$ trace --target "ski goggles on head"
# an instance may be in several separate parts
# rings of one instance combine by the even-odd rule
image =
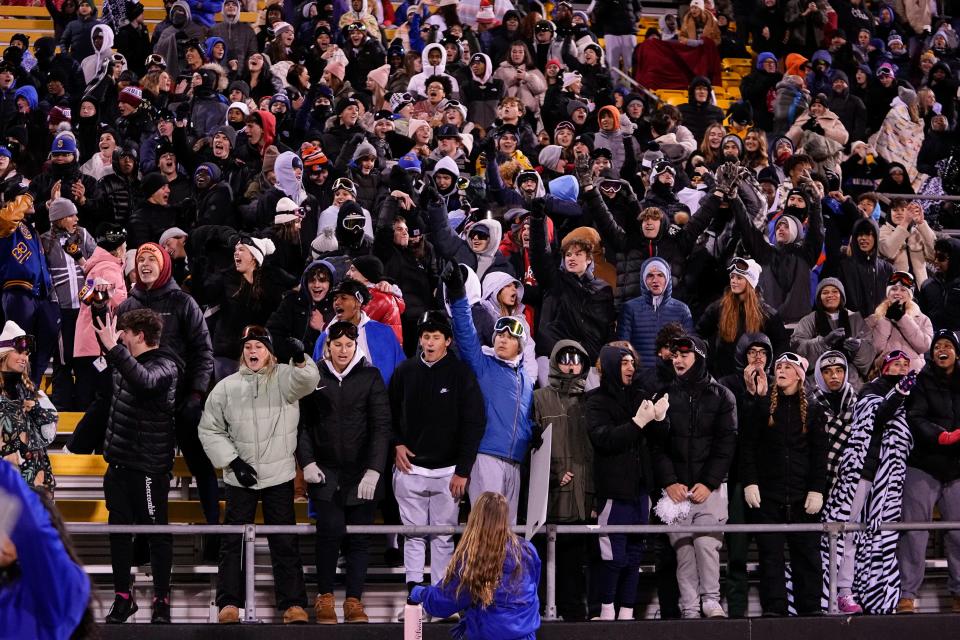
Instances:
[[[701,350],[691,338],[687,337],[681,337],[674,340],[671,345],[670,349],[673,354],[685,355],[691,353],[698,355],[705,358],[706,354]]]
[[[561,350],[557,357],[558,364],[565,365],[583,365],[583,355],[579,350],[571,348]]]
[[[555,129],[555,133],[562,129],[566,129],[575,132],[576,130],[574,126],[571,122],[567,121],[562,121],[556,125]]]
[[[0,348],[10,348],[19,353],[30,353],[34,351],[35,343],[34,335],[23,335],[7,340],[0,341]]]
[[[798,365],[802,367],[803,363],[799,355],[792,352],[785,352],[776,359],[776,364],[787,363]]]
[[[887,286],[901,285],[909,289],[913,288],[915,284],[915,281],[913,277],[910,273],[902,271],[895,271],[888,280]]]
[[[745,274],[749,271],[749,264],[745,259],[741,258],[736,258],[732,260],[728,266],[728,273],[732,273],[735,272]]]
[[[344,336],[353,341],[357,341],[359,333],[357,326],[349,322],[340,321],[333,324],[328,331],[328,341],[336,340]]]
[[[146,57],[144,66],[148,67],[153,65],[158,66],[165,70],[167,65],[162,55],[153,53]]]
[[[890,352],[883,358],[883,362],[881,370],[885,369],[888,365],[898,360],[902,359],[910,361],[910,357],[907,353],[903,351],[898,349]]]
[[[519,319],[512,317],[502,317],[497,320],[494,327],[494,333],[497,334],[504,332],[508,332],[515,337],[520,338],[525,338],[525,330],[523,324]]]
[[[462,105],[460,101],[454,100],[447,100],[444,104],[443,110],[452,109],[459,109]]]
[[[356,194],[356,186],[354,182],[348,178],[341,177],[335,180],[333,184],[333,191],[342,190],[340,189],[346,190],[353,194]]]

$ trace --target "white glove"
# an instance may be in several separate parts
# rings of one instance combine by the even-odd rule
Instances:
[[[306,465],[303,469],[304,480],[310,484],[321,484],[325,483],[325,474],[321,471],[316,463],[313,462]]]
[[[655,411],[654,404],[649,400],[644,400],[640,405],[632,421],[640,428],[644,428],[647,424],[655,419]]]
[[[804,505],[804,509],[807,514],[812,515],[819,513],[823,506],[823,494],[818,492],[808,492]]]
[[[754,484],[744,487],[744,495],[745,501],[750,508],[759,508],[761,501],[758,485]]]
[[[377,470],[367,469],[358,486],[358,498],[362,500],[373,500],[380,474]]]
[[[665,394],[654,403],[654,408],[655,414],[654,421],[661,421],[665,419],[669,406],[669,394]]]

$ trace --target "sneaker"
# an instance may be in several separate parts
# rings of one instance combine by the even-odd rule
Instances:
[[[169,597],[157,598],[159,597],[154,597],[152,605],[152,609],[151,624],[171,624],[171,619]]]
[[[839,595],[837,602],[839,612],[848,615],[857,615],[863,613],[862,607],[858,604],[852,595]]]
[[[911,598],[900,598],[897,606],[896,613],[899,614],[912,614],[917,613],[917,609],[915,599]]]
[[[129,597],[125,598],[117,594],[111,609],[105,619],[106,624],[120,624],[125,622],[138,611],[138,606],[132,596],[132,593]]]
[[[368,623],[369,619],[364,610],[364,606],[361,600],[349,596],[344,602],[343,607],[344,621],[347,623]]]
[[[231,605],[227,605],[220,609],[218,616],[218,624],[237,624],[240,622],[239,609],[237,606]]]
[[[703,614],[707,618],[726,618],[727,616],[719,602],[713,601],[704,601],[702,605]]]

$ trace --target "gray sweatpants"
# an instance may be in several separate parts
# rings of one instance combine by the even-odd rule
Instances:
[[[723,538],[721,533],[702,534],[678,533],[669,533],[669,539],[676,552],[677,562],[677,578],[680,595],[679,604],[683,617],[699,617],[701,602],[720,603],[720,573],[719,553]],[[721,525],[726,523],[728,512],[727,485],[724,483],[701,504],[692,504],[689,516],[677,525]]]
[[[443,525],[455,526],[458,522],[459,504],[450,493],[449,486],[451,475],[435,478],[401,472],[394,467],[393,480],[394,492],[403,524],[408,526]],[[404,547],[405,582],[423,582],[427,538],[430,537],[430,559],[431,583],[437,585],[443,576],[453,555],[454,545],[451,535],[438,535],[424,536],[406,535]]]
[[[933,506],[938,505],[943,521],[960,521],[960,479],[943,484],[926,472],[907,466],[904,484],[902,522],[928,522],[932,520]],[[919,591],[925,572],[925,555],[929,531],[903,531],[899,539],[897,553],[898,563],[901,574],[901,597],[915,599]],[[952,595],[960,597],[960,530],[945,531],[945,544],[949,575],[948,588]]]
[[[479,453],[471,472],[468,488],[471,504],[475,503],[481,494],[488,491],[498,493],[506,497],[510,508],[510,526],[516,525],[520,485],[520,465],[494,456]]]
[[[838,595],[851,595],[855,571],[855,557],[857,549],[855,542],[856,531],[843,534],[844,549],[838,565]],[[872,486],[871,481],[861,479],[858,483],[851,505],[849,520],[850,524],[861,523],[865,520],[862,513],[866,498]]]

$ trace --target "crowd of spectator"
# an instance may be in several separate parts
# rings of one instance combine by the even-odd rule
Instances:
[[[102,485],[111,524],[164,524],[174,456],[179,449],[193,475],[207,523],[250,524],[260,504],[265,524],[295,524],[295,502],[307,501],[316,526],[316,622],[367,622],[362,598],[370,556],[370,536],[345,534],[348,524],[456,525],[463,505],[490,491],[505,496],[509,525],[525,510],[528,460],[552,424],[548,519],[554,523],[703,525],[899,521],[960,520],[960,243],[943,230],[957,226],[960,171],[957,119],[960,52],[955,24],[935,1],[700,0],[641,34],[638,0],[596,0],[585,13],[566,2],[329,0],[267,3],[254,26],[239,20],[248,0],[165,2],[167,17],[148,31],[141,3],[112,3],[101,20],[93,0],[47,0],[56,33],[35,40],[15,35],[0,61],[0,416],[2,451],[28,483],[56,495],[50,457],[58,411],[84,412],[66,452],[102,454],[109,466]],[[620,534],[560,537],[557,607],[563,620],[635,618],[640,563],[649,550],[656,558],[661,617],[745,617],[748,547],[754,538],[759,554],[759,592],[764,615],[818,614],[830,605],[824,578],[829,549],[818,534],[670,534],[654,537]],[[870,529],[840,539],[838,607],[844,614],[916,612],[928,534]],[[672,107],[638,84],[637,34],[685,50],[717,47],[722,58],[753,58],[727,110],[709,77],[690,77],[688,102]],[[449,536],[388,537],[386,552],[404,566],[407,590],[445,581],[449,564],[470,561]],[[270,535],[276,602],[284,623],[308,622],[308,593],[297,535]],[[240,537],[206,540],[219,568],[216,602],[221,623],[239,622],[243,599]],[[129,579],[141,539],[111,534],[115,600],[106,621],[123,623],[138,610]],[[170,622],[171,536],[150,535],[154,623]],[[960,531],[945,534],[953,612],[960,612]],[[339,559],[345,561],[346,596],[339,616],[333,587]],[[529,615],[510,630],[531,634]]]

